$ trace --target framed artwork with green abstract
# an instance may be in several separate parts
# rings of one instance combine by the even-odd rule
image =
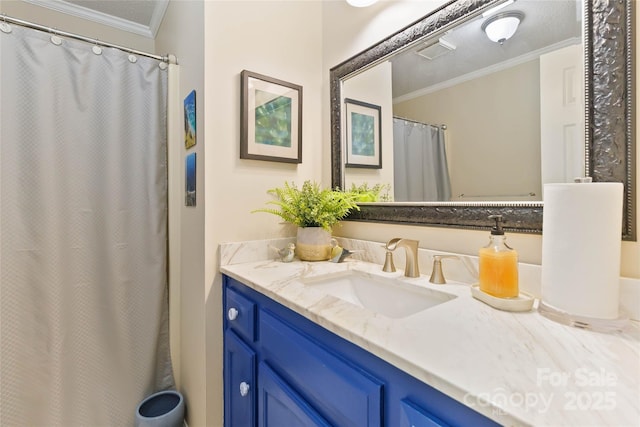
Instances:
[[[240,159],[262,160],[291,163],[302,163],[302,86],[290,83],[245,70],[241,74],[241,126]]]
[[[347,98],[345,98],[346,136],[346,157],[345,167],[361,168],[382,169],[381,152],[381,107],[376,105]]]

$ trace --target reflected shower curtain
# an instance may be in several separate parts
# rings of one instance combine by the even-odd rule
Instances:
[[[451,197],[451,192],[445,145],[444,132],[440,127],[394,118],[393,132],[394,144],[394,201],[400,202],[407,201],[449,201]]]
[[[101,54],[92,53],[92,45],[65,38],[60,46],[51,42],[49,34],[14,25],[10,33],[0,32],[0,241],[0,296],[1,367],[0,418],[2,426],[133,426],[136,406],[149,393],[174,386],[169,355],[167,289],[167,195],[166,116],[167,70],[160,69],[158,60],[138,56],[133,63],[126,52],[104,47]]]

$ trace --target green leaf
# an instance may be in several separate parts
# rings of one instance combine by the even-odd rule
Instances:
[[[321,188],[317,183],[308,180],[303,183],[302,188],[298,189],[294,183],[285,182],[283,187],[276,188],[268,190],[268,194],[274,195],[275,199],[266,203],[278,207],[257,209],[251,212],[262,212],[277,215],[285,221],[301,227],[321,227],[331,232],[331,227],[344,218],[353,210],[359,210],[357,203],[357,194],[349,192],[343,192],[338,189],[334,190]]]

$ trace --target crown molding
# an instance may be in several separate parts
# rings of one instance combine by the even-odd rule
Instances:
[[[168,5],[169,0],[158,0],[154,1],[155,6],[150,24],[148,26],[122,18],[120,18],[110,15],[62,0],[22,0],[31,4],[98,23],[149,38],[154,39]]]
[[[169,4],[169,0],[155,0],[156,7],[155,7],[150,21],[149,28],[153,38],[155,39],[159,28],[161,24]]]

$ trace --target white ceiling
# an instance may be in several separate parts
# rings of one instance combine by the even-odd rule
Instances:
[[[582,42],[582,10],[580,1],[572,0],[519,0],[498,12],[517,11],[524,13],[524,17],[515,35],[501,45],[489,40],[481,29],[482,23],[487,19],[480,16],[454,28],[443,35],[443,39],[457,47],[453,50],[431,61],[418,55],[416,51],[422,49],[436,40],[420,44],[393,57],[393,94],[397,101],[407,99],[463,81],[483,73],[491,72],[538,58],[540,54],[568,45]]]
[[[169,0],[23,0],[23,1],[102,24],[154,39],[168,5]]]

